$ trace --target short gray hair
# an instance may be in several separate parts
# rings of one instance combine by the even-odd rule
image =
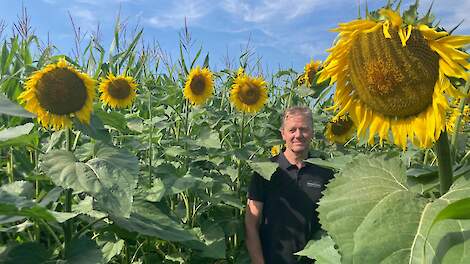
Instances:
[[[292,106],[294,107],[290,107],[284,110],[281,122],[281,130],[283,129],[285,120],[291,116],[295,116],[299,115],[304,116],[308,120],[310,121],[310,125],[313,129],[313,118],[312,113],[309,107],[303,106]]]

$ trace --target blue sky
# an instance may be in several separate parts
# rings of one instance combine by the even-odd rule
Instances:
[[[239,1],[227,0],[182,0],[178,1],[148,0],[17,0],[0,0],[1,4],[0,17],[7,25],[4,36],[10,34],[12,25],[17,21],[23,4],[27,9],[33,30],[44,41],[48,39],[59,49],[58,53],[70,55],[74,44],[74,35],[68,12],[87,39],[100,24],[101,42],[106,49],[110,46],[115,20],[120,9],[121,19],[125,21],[130,32],[139,24],[144,30],[144,40],[149,43],[157,40],[162,49],[175,61],[178,57],[178,34],[183,29],[185,17],[194,42],[194,50],[202,45],[204,52],[210,53],[210,65],[213,69],[220,70],[224,68],[228,57],[233,69],[238,67],[238,57],[248,43],[256,57],[260,57],[265,71],[270,73],[291,67],[299,72],[310,59],[325,59],[328,49],[337,34],[328,31],[340,22],[346,22],[357,17],[359,2],[363,11],[366,1],[352,0],[246,0]],[[470,14],[470,0],[435,0],[433,11],[437,18],[446,29],[450,29]],[[470,21],[466,20],[455,33],[470,35]],[[370,9],[384,5],[385,0],[367,0]],[[420,13],[425,13],[431,0],[420,0]],[[415,0],[404,0],[402,6],[406,7]]]

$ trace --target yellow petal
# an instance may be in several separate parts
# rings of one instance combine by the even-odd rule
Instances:
[[[429,40],[434,40],[448,35],[448,33],[444,31],[438,32],[433,28],[428,27],[427,25],[422,24],[418,26],[418,28],[425,38]]]
[[[398,31],[399,36],[401,40],[401,42],[403,47],[406,46],[407,41],[410,37],[411,36],[412,26],[410,25],[408,25],[406,31],[406,33],[404,28],[400,28]]]
[[[390,25],[388,21],[385,21],[383,24],[383,31],[384,37],[390,39],[391,37],[390,33],[389,32],[389,27]]]
[[[461,47],[465,45],[470,43],[470,36],[446,36],[436,40],[437,42],[451,46],[455,48]]]

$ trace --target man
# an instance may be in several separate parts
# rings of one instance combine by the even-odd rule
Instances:
[[[300,260],[294,253],[303,249],[314,233],[321,229],[316,210],[317,204],[325,185],[334,176],[332,171],[303,161],[308,158],[309,145],[313,135],[312,122],[312,113],[308,107],[293,107],[286,110],[283,115],[280,131],[285,144],[285,150],[271,160],[278,163],[278,168],[269,181],[255,173],[249,187],[245,219],[246,235],[246,245],[253,264],[277,264],[306,263],[311,261],[306,259]]]

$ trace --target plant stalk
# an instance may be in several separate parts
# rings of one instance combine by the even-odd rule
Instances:
[[[70,219],[65,222],[63,227],[64,231],[64,253],[70,250],[70,246],[72,238],[73,219]],[[65,190],[65,199],[64,212],[71,212],[72,206],[72,198],[73,200],[72,192],[72,188],[71,190],[70,188]],[[71,151],[72,147],[72,132],[70,128],[67,128],[66,133],[66,147],[67,151]]]
[[[9,155],[8,168],[8,180],[10,184],[14,182],[14,156],[13,151],[14,153],[13,147],[10,147],[9,151]]]
[[[435,148],[436,146],[436,152],[438,160],[439,171],[440,187],[440,192],[441,196],[445,194],[449,189],[452,184],[453,174],[452,165],[452,161],[449,143],[448,136],[445,130],[440,136],[440,137],[436,143]]]
[[[152,149],[153,133],[154,125],[151,121],[151,127],[149,131],[149,151],[148,156],[149,176],[149,186],[152,186],[153,181],[152,177],[152,158],[153,152],[152,154]],[[152,104],[151,97],[152,95],[150,89],[148,91],[149,94],[148,99],[149,116],[149,120],[152,120]]]

